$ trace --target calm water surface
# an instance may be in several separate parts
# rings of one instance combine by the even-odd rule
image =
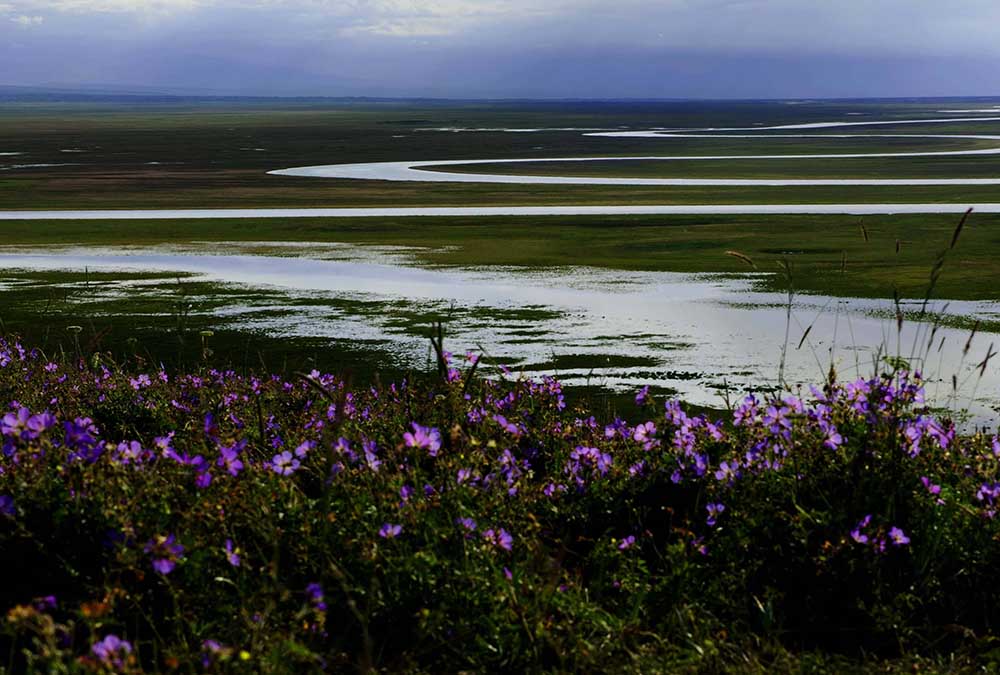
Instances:
[[[887,352],[907,358],[929,378],[928,391],[937,403],[969,407],[976,420],[986,420],[1000,395],[1000,368],[990,363],[981,379],[976,368],[997,335],[981,332],[963,356],[969,331],[946,328],[932,329],[930,322],[906,321],[898,332],[890,301],[795,296],[789,321],[786,295],[752,291],[754,278],[564,267],[545,270],[503,267],[475,268],[429,268],[416,265],[412,248],[341,245],[193,244],[185,246],[105,249],[93,248],[0,249],[0,269],[169,271],[196,274],[202,280],[282,292],[289,304],[233,304],[214,311],[223,323],[279,335],[326,337],[340,342],[386,340],[401,363],[416,366],[425,364],[427,339],[399,327],[399,313],[453,307],[468,310],[447,327],[448,347],[457,352],[480,347],[532,375],[557,374],[568,384],[593,384],[629,391],[646,384],[671,387],[691,402],[719,406],[723,386],[739,393],[762,383],[776,383],[787,326],[786,379],[790,384],[820,382],[832,363],[842,378],[871,374],[876,360]],[[950,302],[948,315],[989,321],[1000,319],[1000,304],[991,302]],[[384,303],[384,312],[352,312],[348,304],[329,305],[331,299]],[[586,356],[586,367],[553,370],[553,357]],[[620,356],[641,358],[643,365],[621,366]],[[124,282],[115,292],[124,292],[148,281]],[[956,373],[960,385],[957,398],[952,391],[951,376]],[[903,304],[906,311],[919,311],[918,301]]]

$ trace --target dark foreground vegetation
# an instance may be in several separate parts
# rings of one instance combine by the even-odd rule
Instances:
[[[691,417],[679,406],[638,392],[643,417],[632,424],[566,406],[558,381],[490,381],[476,375],[475,356],[456,359],[440,351],[438,377],[358,389],[318,372],[290,377],[240,375],[203,365],[179,373],[117,365],[98,353],[51,360],[11,339],[0,343],[0,396],[4,403],[0,465],[0,601],[4,612],[2,654],[10,671],[76,672],[551,671],[733,672],[976,671],[1000,666],[1000,531],[995,514],[1000,496],[1000,444],[988,434],[958,436],[948,421],[926,415],[918,375],[901,372],[786,395],[735,401],[723,420]]]

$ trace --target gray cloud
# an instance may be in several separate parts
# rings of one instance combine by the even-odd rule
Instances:
[[[929,95],[986,95],[1000,92],[1000,3],[991,0],[706,0],[106,0],[6,0],[0,3],[0,84],[97,83],[211,90],[226,93],[367,95],[614,97],[714,96],[719,97]]]

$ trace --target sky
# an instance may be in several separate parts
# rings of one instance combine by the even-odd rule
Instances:
[[[1000,0],[0,0],[0,85],[129,89],[195,94],[487,98],[803,98],[1000,95]]]

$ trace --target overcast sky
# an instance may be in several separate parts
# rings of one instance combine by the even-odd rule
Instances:
[[[680,97],[768,98],[806,97],[1000,95],[1000,0],[0,0],[0,84],[137,86],[204,93],[354,96],[661,98]]]

